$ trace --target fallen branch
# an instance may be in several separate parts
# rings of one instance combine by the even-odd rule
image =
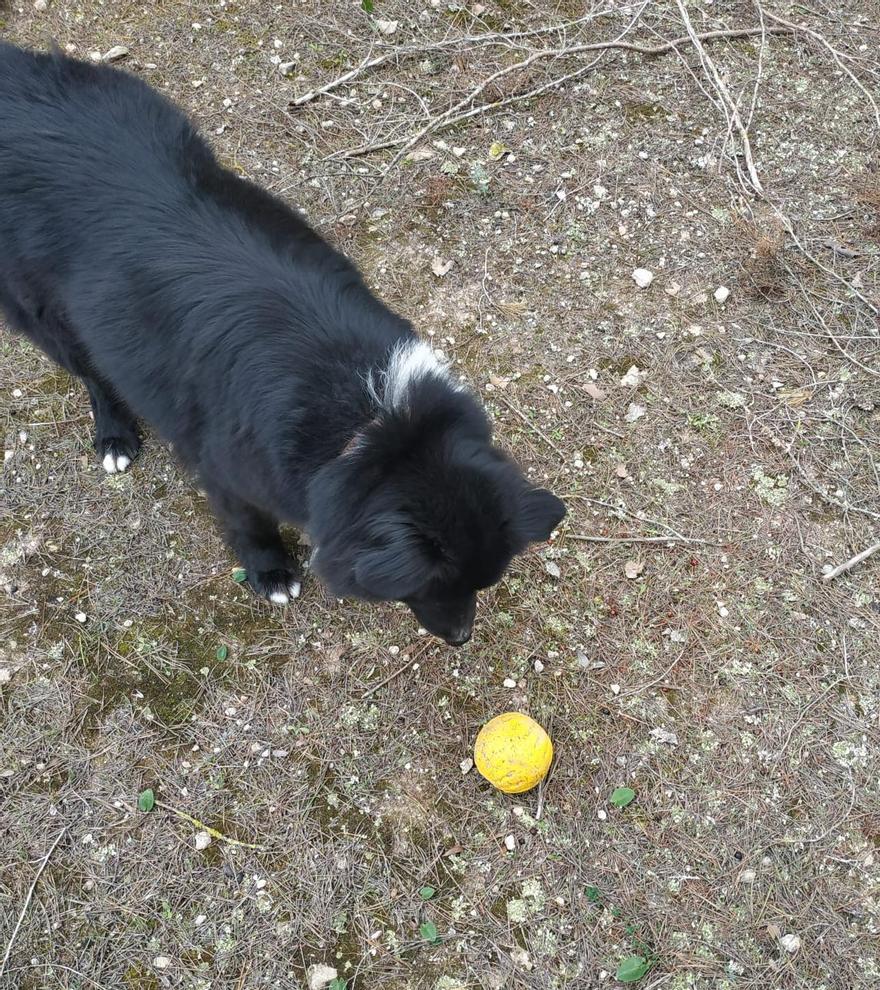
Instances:
[[[3,958],[0,962],[0,978],[6,971],[6,967],[12,951],[13,945],[16,939],[38,882],[56,848],[67,831],[67,825],[58,834],[40,863],[39,867],[29,889],[15,926],[8,942]]]
[[[739,135],[751,185],[759,196],[764,196],[764,191],[758,175],[752,152],[748,130],[742,120],[737,103],[733,98],[703,44],[703,40],[695,31],[683,0],[675,0],[689,37],[700,59],[702,66],[709,76],[719,96],[729,118]],[[763,35],[768,31],[763,26],[757,30]]]
[[[536,28],[525,31],[487,33],[448,38],[441,41],[419,46],[392,46],[384,54],[366,59],[350,70],[322,86],[303,94],[291,101],[290,106],[301,107],[334,90],[371,70],[392,61],[415,56],[423,57],[428,54],[462,46],[480,46],[503,45],[532,37],[556,33],[561,34],[582,24],[616,13],[616,9],[611,8],[556,25]]]
[[[688,42],[694,42],[690,35],[681,37],[653,46],[624,41],[623,36],[634,26],[635,18],[617,38],[604,42],[574,45],[564,48],[541,49],[516,63],[490,75],[451,108],[432,120],[414,135],[409,137],[391,138],[350,149],[331,157],[347,159],[394,147],[400,148],[389,168],[402,158],[408,150],[429,134],[448,128],[474,116],[532,98],[583,75],[595,66],[595,61],[528,91],[465,110],[489,85],[510,74],[524,69],[541,60],[566,58],[591,52],[603,54],[613,50],[632,52],[648,57],[655,57],[669,52]],[[795,32],[790,28],[781,25],[776,27],[717,30],[694,35],[701,42],[738,39],[766,34],[789,35]]]
[[[835,567],[830,571],[823,575],[823,582],[829,582],[840,575],[847,572],[880,550],[880,541],[874,545],[862,551],[851,558]]]
[[[678,543],[712,545],[719,545],[702,539],[683,536],[645,537],[632,536],[626,537],[609,537],[589,536],[577,534],[566,534],[564,538],[581,542],[611,544],[671,544]]]
[[[803,24],[796,24],[770,11],[765,11],[765,16],[776,23],[789,28],[796,32],[805,34],[817,41],[827,49],[842,72],[848,76],[853,83],[862,93],[871,105],[878,129],[880,129],[880,109],[870,92],[850,68],[843,63],[843,55],[820,33]]]

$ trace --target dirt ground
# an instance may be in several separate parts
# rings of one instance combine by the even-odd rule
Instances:
[[[315,581],[284,611],[249,597],[196,489],[153,436],[129,475],[106,477],[93,457],[86,392],[5,329],[0,335],[0,506],[0,987],[129,990],[305,987],[317,964],[337,970],[333,990],[611,987],[628,957],[641,988],[859,988],[880,985],[880,554],[827,581],[822,574],[880,541],[880,8],[875,2],[596,4],[487,0],[483,4],[341,0],[14,1],[0,4],[2,36],[41,47],[53,40],[85,59],[124,45],[118,61],[189,109],[229,165],[287,198],[359,263],[372,286],[435,341],[489,405],[502,443],[568,503],[569,515],[553,541],[528,553],[482,601],[474,641],[458,652],[420,635],[406,610],[329,601]],[[510,708],[530,712],[552,732],[558,758],[542,790],[506,798],[466,767],[479,726]],[[683,39],[661,54],[589,46],[616,40],[650,47]],[[685,16],[694,33],[757,28],[741,38],[689,38]],[[306,97],[374,58],[383,59],[311,98]],[[608,800],[623,785],[636,795],[625,809]],[[159,803],[144,813],[136,801],[150,787]]]

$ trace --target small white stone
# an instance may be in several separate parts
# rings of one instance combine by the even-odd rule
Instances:
[[[5,667],[0,669],[0,684],[6,684],[10,682],[12,677],[12,673],[10,669]]]
[[[126,46],[118,45],[112,47],[103,55],[102,60],[105,62],[113,62],[124,58],[129,54],[129,50]]]
[[[682,287],[677,281],[672,281],[668,283],[664,291],[669,295],[673,297],[677,296],[681,292]]]
[[[504,840],[504,844],[508,851],[513,852],[516,848],[516,840],[514,834],[508,834]]]
[[[334,968],[325,964],[320,963],[309,967],[307,974],[308,990],[321,990],[337,978],[337,970]]]
[[[195,926],[201,926],[207,920],[207,916],[203,914],[200,914],[195,917],[194,922]]]
[[[36,12],[43,12],[47,10],[48,4],[47,0],[35,0],[33,5]]]
[[[740,882],[748,884],[754,883],[756,879],[756,871],[749,869],[741,871],[739,878]]]
[[[195,834],[195,848],[200,851],[205,849],[213,842],[211,835],[205,831],[201,831]]]
[[[396,645],[391,645],[388,649],[389,654],[393,656],[398,655],[400,651],[400,647]]]
[[[625,421],[629,423],[633,423],[644,416],[647,411],[646,407],[635,403],[630,403],[624,417]]]
[[[459,764],[462,775],[466,775],[473,767],[474,763],[473,759],[469,758],[465,758]]]
[[[21,389],[19,388],[15,388],[12,393],[13,398],[21,398],[23,394]]]
[[[644,370],[640,369],[635,365],[632,365],[620,380],[621,387],[635,387],[639,386],[647,374]]]
[[[724,304],[730,295],[730,291],[727,287],[722,285],[715,290],[714,295],[715,300],[720,304]]]
[[[801,945],[801,939],[797,934],[790,933],[783,935],[780,939],[780,944],[783,949],[790,953],[796,953],[799,949]]]
[[[632,277],[638,287],[643,289],[648,287],[654,279],[654,275],[650,270],[643,268],[637,268],[632,273]]]
[[[620,684],[614,683],[609,686],[613,695],[619,695],[621,688]]]
[[[661,727],[656,727],[650,731],[650,735],[657,741],[662,744],[673,746],[678,745],[678,739],[676,733]]]
[[[597,813],[598,820],[605,821],[607,818],[607,813],[604,809],[600,809]]]
[[[82,624],[87,621],[87,615],[83,612],[77,612],[74,617],[76,621]]]
[[[545,668],[544,663],[540,659],[536,659],[534,663],[534,667],[535,673],[539,674],[543,672]]]
[[[158,955],[153,960],[153,966],[158,969],[166,969],[171,965],[172,961],[170,957],[163,955]]]
[[[512,689],[517,686],[517,681],[509,677],[504,679],[503,684],[505,688]]]
[[[552,577],[558,580],[561,576],[561,570],[558,564],[553,561],[547,561],[545,564],[545,571]]]

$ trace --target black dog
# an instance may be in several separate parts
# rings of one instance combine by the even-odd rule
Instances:
[[[548,537],[566,510],[552,493],[531,487],[517,467],[492,445],[490,426],[479,401],[456,380],[409,325],[370,294],[357,270],[285,204],[221,166],[183,114],[140,80],[112,68],[0,45],[0,306],[12,324],[87,386],[94,411],[97,453],[107,472],[125,471],[139,450],[136,416],[152,424],[200,479],[255,590],[281,604],[298,595],[300,571],[278,537],[278,521],[288,521],[308,531],[313,545],[312,567],[335,595],[407,602],[425,628],[456,646],[471,636],[477,590],[496,583],[514,555]]]

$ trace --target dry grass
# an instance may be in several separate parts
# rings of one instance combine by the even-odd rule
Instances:
[[[766,199],[750,195],[718,94],[688,43],[652,60],[633,53],[550,54],[511,72],[538,47],[595,45],[625,32],[634,12],[585,20],[584,5],[488,1],[480,19],[453,7],[376,2],[378,17],[401,22],[393,36],[379,35],[356,3],[183,2],[93,4],[51,0],[44,14],[8,5],[5,33],[20,42],[73,44],[80,55],[126,43],[129,67],[189,108],[229,164],[293,200],[356,258],[380,293],[432,335],[489,403],[502,442],[569,503],[570,515],[556,541],[525,556],[482,603],[476,640],[457,653],[418,637],[406,611],[331,602],[312,581],[295,608],[282,613],[254,600],[230,580],[231,561],[194,487],[152,438],[130,476],[104,478],[92,460],[86,395],[15,337],[0,335],[0,414],[7,457],[0,480],[0,958],[10,944],[4,987],[130,990],[301,987],[310,964],[332,963],[355,990],[597,987],[611,984],[619,960],[636,951],[657,955],[644,988],[865,988],[880,979],[878,728],[880,605],[877,556],[826,584],[821,572],[878,541],[880,436],[877,212],[867,190],[878,139],[866,93],[839,72],[835,55],[877,94],[877,7],[798,15],[833,48],[809,34],[704,42],[739,105]],[[543,795],[507,799],[459,768],[484,720],[511,707],[530,711],[552,731],[559,758]],[[395,165],[396,150],[499,72],[480,98],[513,103],[425,136]],[[653,45],[684,34],[676,5],[648,5],[625,41]],[[194,827],[167,810],[136,811],[137,794],[150,786],[166,804],[260,850],[217,841],[197,852]],[[758,7],[718,4],[689,12],[697,31],[756,26]],[[292,103],[391,46],[395,57],[297,108]],[[621,783],[636,790],[636,802],[619,812],[607,799]],[[637,266],[657,276],[644,292],[630,278]],[[455,262],[443,279],[430,272],[436,256]],[[441,942],[428,945],[418,929],[434,922]],[[391,141],[390,149],[351,157],[352,150]],[[645,565],[635,580],[624,575],[629,560]],[[561,90],[553,79],[585,70]],[[283,78],[273,59],[297,64]],[[646,373],[622,385],[632,364]]]

